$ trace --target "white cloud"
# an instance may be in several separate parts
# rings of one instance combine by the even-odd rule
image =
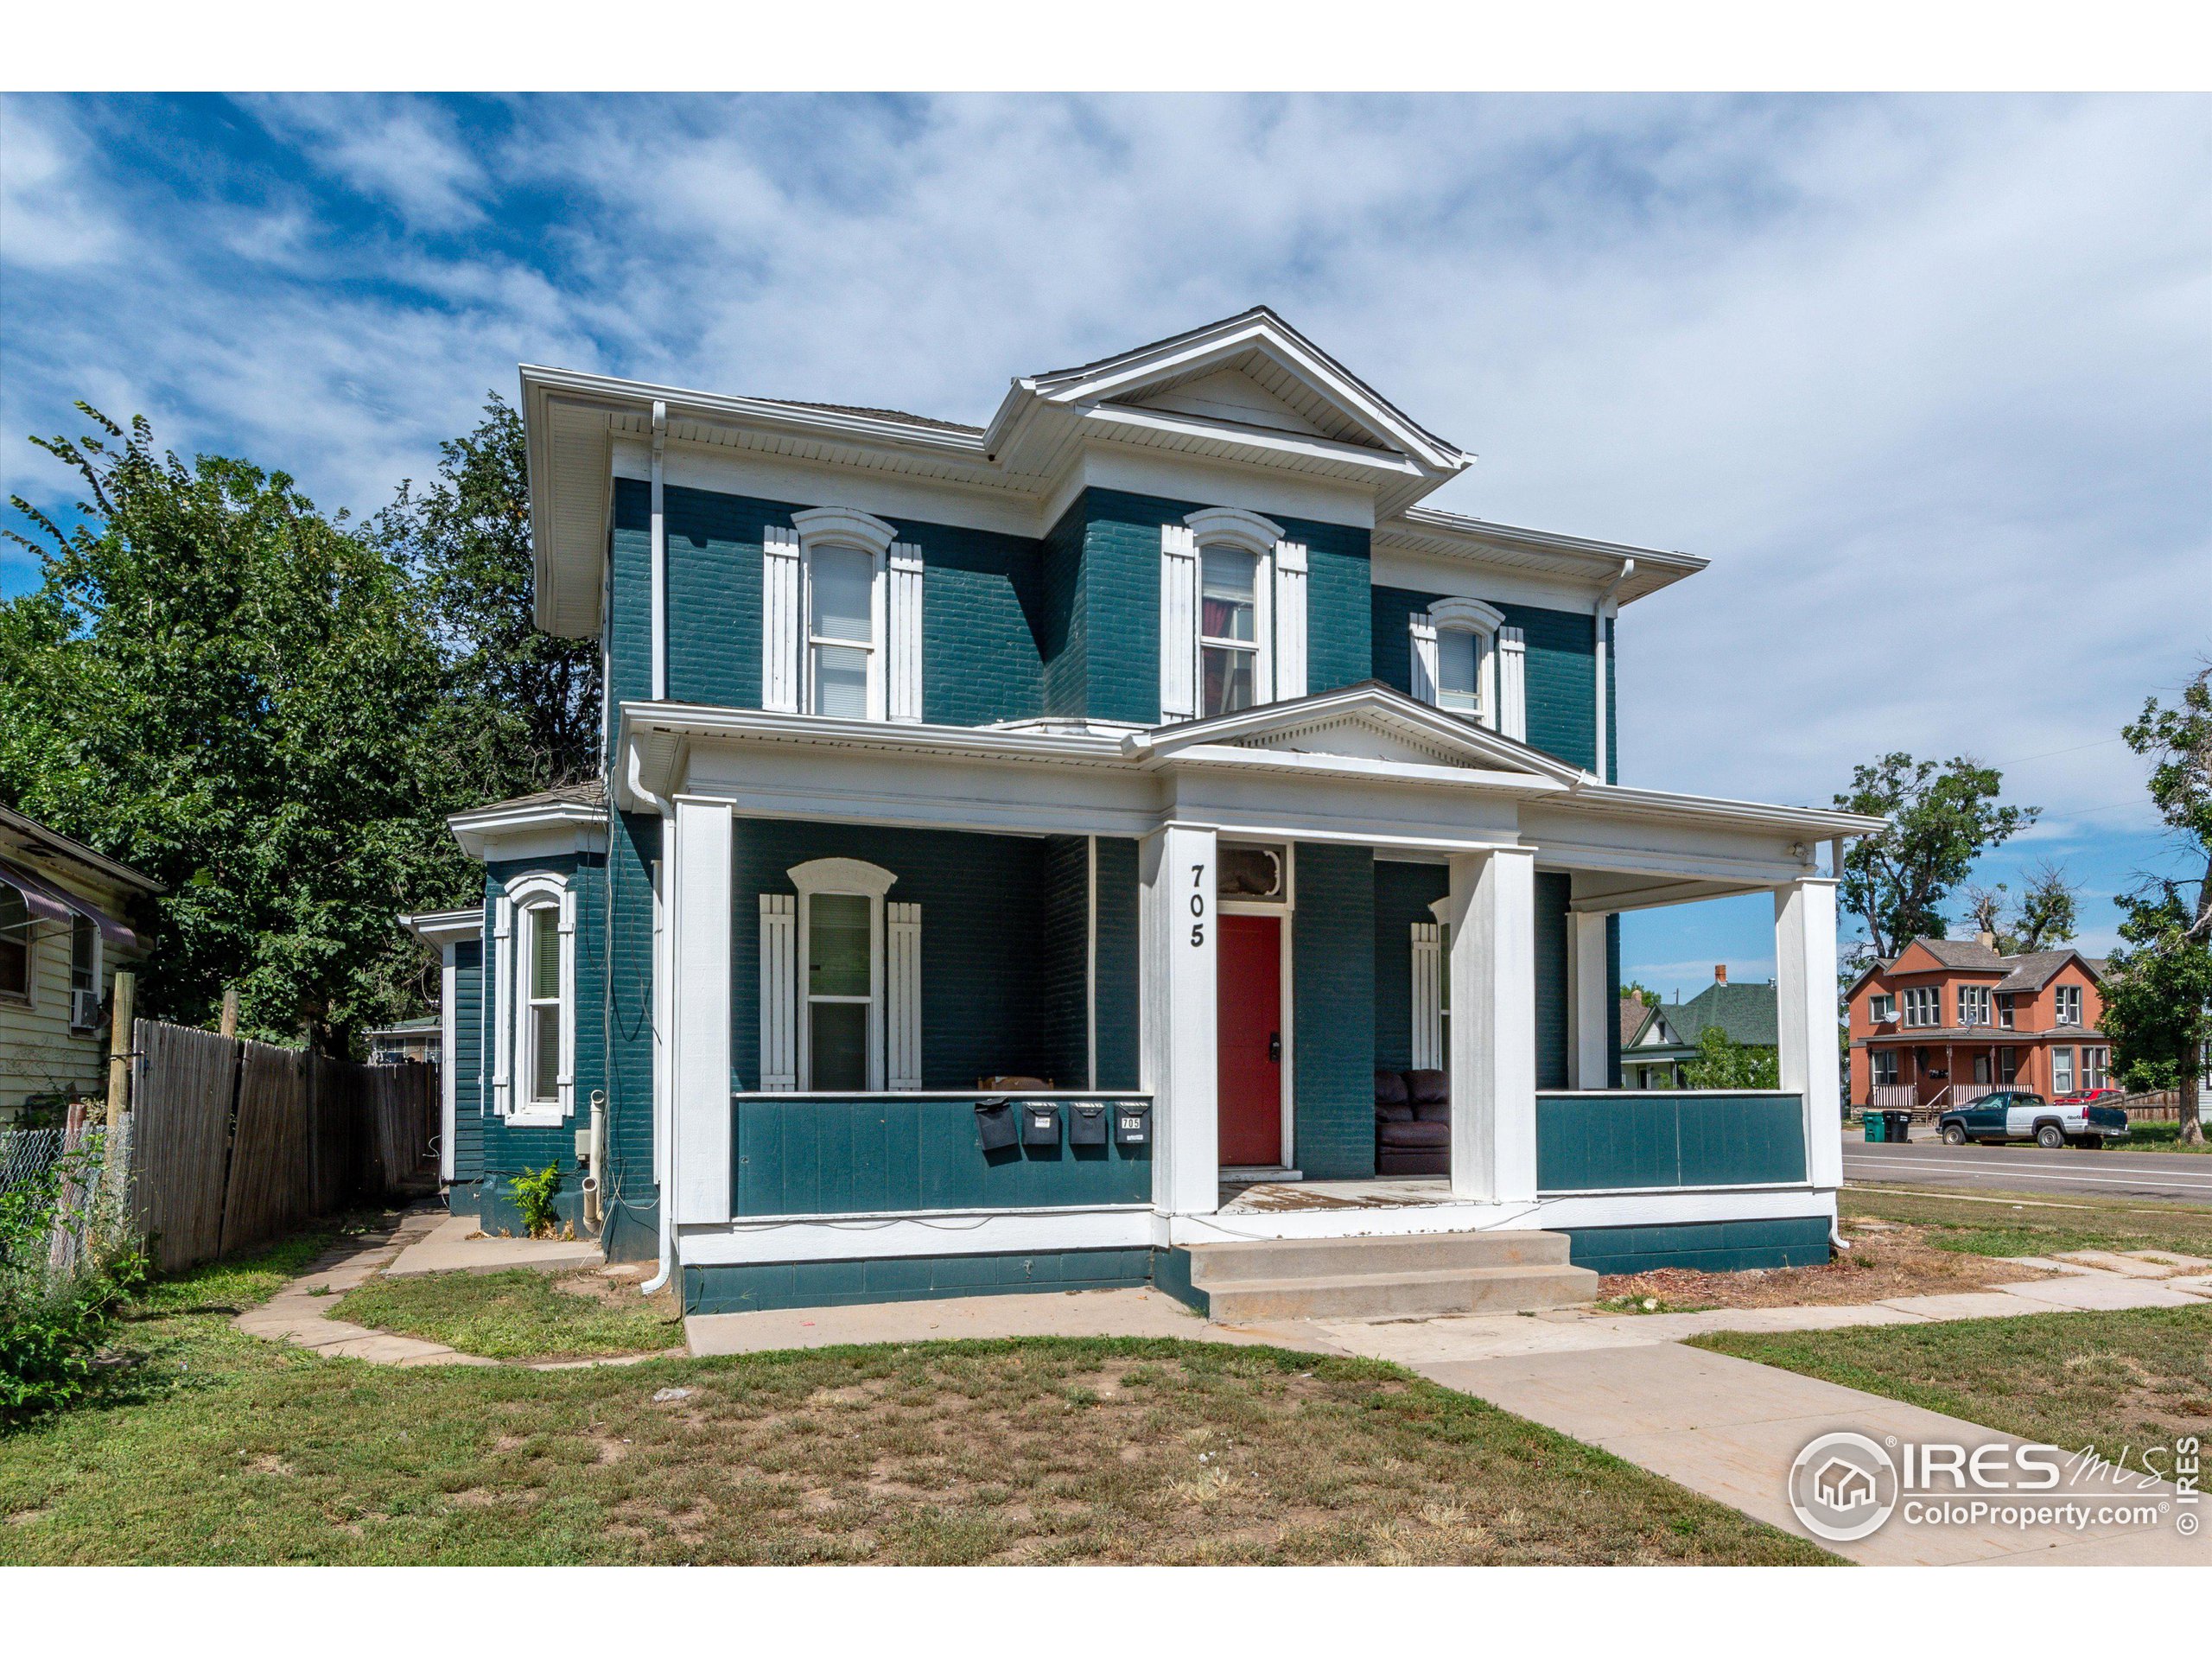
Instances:
[[[273,133],[297,142],[323,167],[365,194],[391,204],[413,227],[442,231],[465,227],[485,217],[480,198],[492,183],[480,157],[474,153],[452,118],[433,103],[412,99],[394,99],[354,95],[294,95],[255,99],[255,105]]]
[[[111,257],[121,240],[117,226],[73,188],[75,156],[84,143],[55,100],[0,97],[0,264],[41,270],[64,270],[98,264]]]

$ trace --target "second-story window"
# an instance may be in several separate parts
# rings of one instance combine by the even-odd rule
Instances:
[[[2056,989],[2056,1022],[2060,1025],[2078,1027],[2082,1024],[2082,993],[2080,987],[2062,985]]]
[[[1961,985],[1959,989],[1958,1006],[1958,1025],[1962,1027],[1986,1026],[1990,1024],[1991,996],[1990,988],[1985,985]]]
[[[1903,1024],[1908,1027],[1933,1027],[1942,1022],[1940,987],[1923,986],[1908,988],[1903,992],[1904,1011]]]
[[[1437,702],[1440,707],[1458,713],[1478,715],[1482,710],[1481,687],[1482,637],[1471,629],[1440,627],[1437,636],[1438,657]]]
[[[1877,994],[1870,999],[1869,1016],[1872,1022],[1881,1023],[1895,1020],[1897,1015],[1897,1001],[1894,994]]]
[[[1213,717],[1251,707],[1255,703],[1259,650],[1255,621],[1255,582],[1259,560],[1252,554],[1232,547],[1206,546],[1201,551],[1201,622],[1202,717]]]
[[[871,554],[857,549],[830,546],[814,550],[809,561],[809,670],[810,708],[815,714],[852,719],[867,719],[871,712],[870,685],[875,630],[874,618],[876,561]]]

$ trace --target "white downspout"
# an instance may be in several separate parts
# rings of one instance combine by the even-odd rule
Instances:
[[[666,403],[657,400],[652,404],[651,481],[651,599],[652,697],[656,702],[667,700],[667,590],[664,478],[664,449],[667,426]]]
[[[1618,572],[1599,593],[1594,610],[1595,643],[1595,704],[1596,718],[1595,736],[1596,776],[1600,783],[1610,782],[1608,761],[1609,690],[1609,626],[1615,613],[1614,595],[1637,569],[1636,558],[1627,557]]]

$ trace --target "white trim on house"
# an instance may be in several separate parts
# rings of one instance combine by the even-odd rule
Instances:
[[[459,1077],[456,1061],[458,967],[456,951],[460,944],[482,938],[484,917],[481,906],[476,908],[401,915],[397,919],[401,926],[441,953],[440,1039],[441,1135],[439,1151],[441,1180],[448,1183],[454,1179]],[[480,985],[483,970],[480,963]]]
[[[853,997],[817,998],[810,990],[811,912],[814,899],[825,894],[867,898],[869,906],[869,990],[866,999],[865,1055],[866,1090],[883,1090],[889,1066],[887,1052],[887,935],[886,896],[899,879],[895,873],[872,863],[848,858],[824,858],[805,861],[785,872],[797,891],[795,1001],[797,1010],[796,1044],[798,1090],[813,1090],[811,1049],[812,1009],[818,1001],[855,1001]],[[913,1000],[899,1011],[900,1037],[910,1038],[915,1070],[912,1086],[918,1086],[919,905],[899,906],[911,932],[911,957],[900,989]]]
[[[570,879],[554,872],[531,870],[508,880],[495,904],[494,962],[487,965],[487,976],[496,987],[496,1061],[493,1083],[494,1113],[512,1127],[557,1127],[573,1114],[575,1071],[576,904]],[[555,1059],[555,1095],[549,1102],[528,1098],[524,1090],[534,1058],[535,1026],[524,1018],[533,1003],[529,992],[531,915],[550,909],[557,930],[557,1051]]]

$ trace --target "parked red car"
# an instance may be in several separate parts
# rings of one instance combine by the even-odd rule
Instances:
[[[2116,1088],[2107,1087],[2082,1091],[2056,1097],[2054,1104],[2085,1104],[2119,1100],[2124,1097],[2123,1091]]]

